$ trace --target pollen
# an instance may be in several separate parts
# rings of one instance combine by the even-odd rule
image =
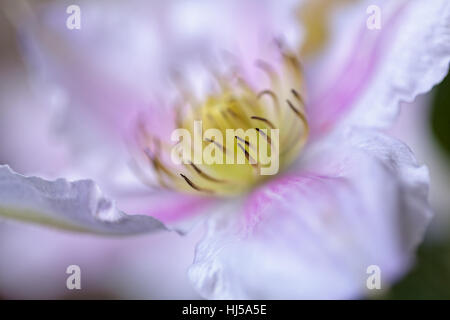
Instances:
[[[141,125],[138,131],[141,154],[154,174],[158,186],[179,191],[198,194],[224,196],[240,194],[263,182],[289,166],[298,156],[307,140],[308,128],[304,99],[304,87],[301,66],[296,56],[281,51],[278,69],[264,61],[257,61],[255,66],[265,81],[264,87],[258,89],[235,70],[232,75],[219,75],[212,73],[219,86],[218,90],[206,96],[204,100],[199,102],[184,90],[180,90],[180,103],[173,107],[175,127],[183,133],[173,142],[173,136],[166,139],[157,138]]]

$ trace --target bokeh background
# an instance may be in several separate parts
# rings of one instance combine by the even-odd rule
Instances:
[[[125,240],[97,238],[92,236],[81,236],[8,222],[0,222],[0,298],[199,298],[192,290],[184,273],[191,262],[195,244],[201,236],[201,229],[183,238],[170,234],[143,236]],[[430,199],[435,215],[424,242],[419,248],[416,265],[402,280],[376,298],[399,299],[450,299],[450,75],[427,95],[418,97],[413,105],[402,109],[399,121],[390,132],[408,144],[415,153],[419,161],[428,165],[431,177],[431,188]],[[25,166],[29,172],[39,168],[46,160],[35,139],[45,139],[35,134],[45,120],[37,105],[41,100],[36,98],[36,89],[31,83],[32,76],[21,52],[20,38],[7,10],[8,2],[2,2],[0,12],[0,164],[7,163],[18,170]],[[65,266],[78,263],[83,271],[83,290],[76,292],[65,291]],[[35,121],[23,123],[18,127],[11,126],[19,117],[28,118],[31,112]],[[50,1],[36,1],[35,4],[46,3]]]

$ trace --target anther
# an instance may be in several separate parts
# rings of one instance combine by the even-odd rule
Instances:
[[[261,99],[262,97],[266,95],[270,97],[272,100],[277,111],[279,111],[279,103],[278,98],[274,92],[268,89],[262,91],[257,94],[257,99]]]
[[[271,140],[270,136],[267,136],[267,134],[259,128],[255,128],[267,141],[271,146]]]
[[[262,60],[257,60],[255,64],[256,64],[256,66],[265,72],[273,82],[277,82],[278,81],[278,77],[277,73],[272,67],[270,64]]]
[[[255,168],[258,168],[257,161],[252,157],[251,156],[247,150],[246,150],[244,146],[243,146],[239,143],[237,143],[237,144],[242,151],[243,151],[246,158],[250,165]]]
[[[201,170],[194,164],[190,162],[190,166],[202,177],[206,179],[214,182],[221,183],[225,182],[224,180],[220,180],[212,177],[209,175],[205,173]]]
[[[226,147],[215,141],[211,139],[207,138],[203,139],[206,141],[214,144],[221,149],[223,153],[226,153]]]
[[[212,193],[212,190],[206,189],[204,189],[199,187],[195,184],[188,178],[183,174],[180,173],[180,175],[186,182],[190,187],[197,191],[201,192],[205,192]]]
[[[246,144],[246,145],[250,147],[250,142],[239,137],[240,136],[235,136],[235,138]]]
[[[307,121],[302,112],[295,107],[294,106],[290,101],[288,98],[286,101],[289,106],[294,112],[302,121],[303,122],[306,124],[307,124]]]
[[[303,99],[299,93],[294,89],[292,87],[291,91],[295,98],[303,105],[304,105],[304,103]]]
[[[265,118],[257,116],[251,116],[250,118],[254,120],[262,121],[263,122],[267,124],[273,129],[275,129],[275,127],[272,122]]]

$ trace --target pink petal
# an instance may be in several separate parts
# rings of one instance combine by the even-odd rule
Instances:
[[[428,177],[426,168],[417,165],[409,150],[402,144],[378,133],[359,131],[347,136],[348,143],[339,145],[335,142],[302,172],[280,178],[257,190],[248,198],[241,210],[214,216],[209,222],[206,236],[198,246],[194,263],[190,270],[190,277],[199,293],[204,297],[217,299],[342,298],[356,298],[368,293],[366,288],[367,268],[371,265],[380,266],[382,273],[382,287],[385,288],[407,270],[413,259],[413,251],[421,239],[430,216],[427,200]]]
[[[381,30],[369,30],[366,25],[366,20],[369,16],[365,14],[365,9],[374,3],[370,1],[361,2],[342,13],[338,18],[333,34],[333,41],[325,51],[322,58],[315,62],[315,67],[309,71],[310,85],[313,91],[310,107],[313,133],[322,134],[338,124],[377,127],[385,127],[391,124],[398,112],[399,102],[404,101],[412,101],[417,95],[428,91],[443,79],[447,72],[450,59],[450,28],[448,22],[450,18],[450,5],[447,1],[435,0],[426,2],[414,0],[410,1],[382,1],[377,3],[381,11]]]

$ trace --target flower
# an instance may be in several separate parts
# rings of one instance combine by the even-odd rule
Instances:
[[[156,137],[157,132],[145,123],[146,116],[140,117],[140,122],[135,126],[136,146],[136,154],[142,153],[151,163],[152,170],[156,172],[160,185],[183,192],[214,195],[239,195],[251,188],[257,183],[266,180],[265,175],[277,174],[280,165],[285,168],[292,163],[306,142],[308,134],[308,126],[302,94],[298,90],[302,89],[302,77],[299,62],[295,56],[287,53],[280,53],[281,71],[266,62],[259,60],[257,64],[269,79],[267,89],[256,91],[251,83],[246,80],[242,70],[236,71],[239,67],[232,68],[236,74],[229,76],[216,76],[219,88],[203,101],[196,103],[193,97],[185,90],[181,90],[180,103],[172,108],[175,112],[174,127],[184,133],[173,147],[167,136],[164,141]],[[203,136],[196,151],[195,142],[190,141],[197,133]],[[179,161],[170,156],[175,150],[179,146]]]
[[[445,1],[434,0],[426,3],[418,1],[381,2],[384,25],[378,32],[367,29],[364,15],[368,2],[364,1],[344,5],[342,12],[334,12],[334,6],[323,6],[318,12],[335,17],[333,29],[321,24],[322,34],[312,38],[319,44],[308,48],[310,26],[305,19],[303,48],[274,50],[246,41],[256,38],[255,33],[242,41],[244,54],[237,54],[234,63],[219,63],[226,71],[210,68],[206,75],[218,73],[219,90],[194,95],[195,89],[181,86],[182,107],[190,106],[191,116],[184,109],[166,108],[168,97],[150,105],[142,94],[142,82],[130,87],[134,79],[116,77],[107,61],[100,63],[104,56],[90,58],[89,50],[98,51],[98,46],[84,48],[74,54],[58,36],[37,30],[37,41],[28,41],[28,50],[39,54],[40,64],[69,94],[73,115],[89,121],[77,124],[77,140],[91,121],[94,127],[85,142],[94,142],[93,155],[107,160],[95,168],[84,172],[99,181],[107,194],[117,200],[116,204],[103,195],[92,181],[47,180],[21,176],[5,166],[0,171],[0,201],[3,215],[85,231],[118,234],[160,230],[171,227],[184,232],[188,229],[178,223],[193,220],[206,220],[207,232],[196,248],[194,263],[189,270],[189,276],[198,292],[206,298],[341,298],[358,297],[366,293],[367,267],[377,264],[383,272],[383,284],[388,285],[406,271],[413,261],[413,253],[431,216],[427,201],[428,185],[428,169],[417,164],[410,150],[402,143],[377,130],[391,125],[397,113],[400,101],[410,101],[442,80],[447,71],[450,57],[449,31],[450,5]],[[280,159],[284,170],[274,177],[260,179],[252,166],[230,168],[188,165],[180,172],[167,160],[166,147],[171,130],[180,125],[192,131],[189,124],[198,116],[212,128],[216,124],[225,128],[280,128],[280,142],[275,146],[289,155]],[[142,184],[133,186],[133,198],[129,192],[130,174],[122,174],[127,154],[116,145],[124,136],[127,140],[133,159],[134,176],[151,185],[156,181],[169,190],[143,188]],[[233,144],[249,158],[251,145],[239,136]],[[303,71],[299,65],[296,52],[303,52]],[[197,81],[203,69],[196,68],[193,72]],[[254,61],[262,61],[259,69],[254,67]],[[287,39],[287,48],[292,47],[292,39]],[[227,121],[222,112],[229,112]]]

